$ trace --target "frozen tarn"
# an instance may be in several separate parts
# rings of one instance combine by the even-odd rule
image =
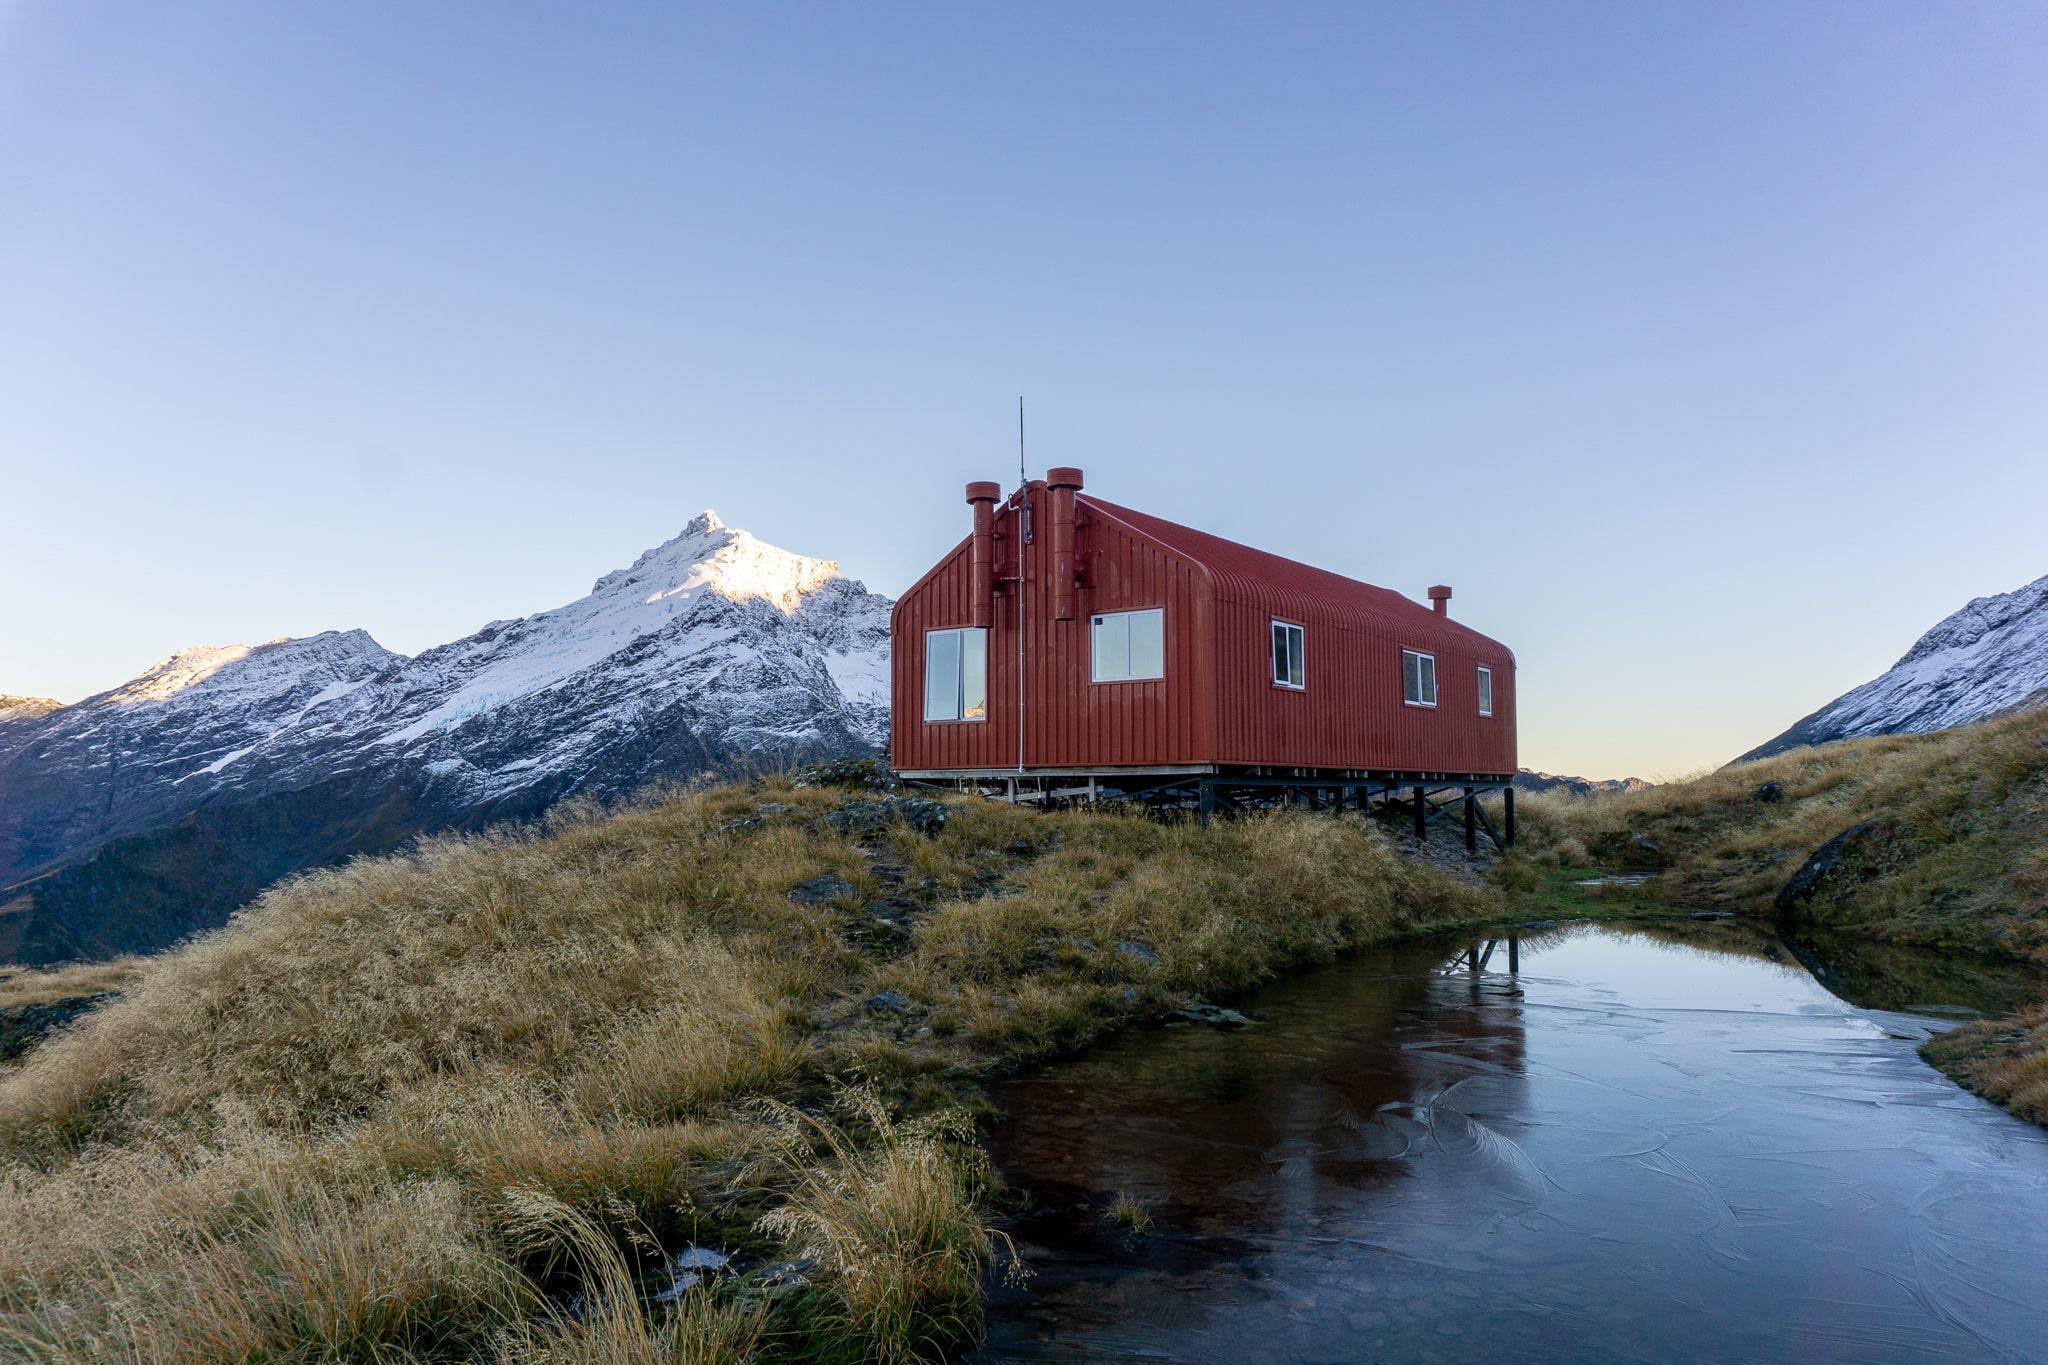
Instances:
[[[1799,747],[1870,735],[1924,733],[2048,703],[2048,576],[2011,593],[1976,599],[1932,628],[1888,672],[1820,708],[1771,741],[1741,756],[1740,762],[1767,757]]]

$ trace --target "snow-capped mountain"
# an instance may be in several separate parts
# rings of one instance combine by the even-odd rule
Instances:
[[[2048,703],[2048,576],[2010,593],[1975,599],[1931,629],[1886,673],[1828,704],[1769,742],[1743,755],[1738,762],[1766,757],[1798,747],[1869,735],[1927,732]]]
[[[30,889],[42,910],[78,890],[65,939],[82,951],[161,944],[87,942],[84,905],[107,899],[93,865],[159,861],[175,843],[179,860],[214,880],[224,857],[248,873],[206,893],[207,911],[187,925],[172,886],[164,912],[185,931],[224,918],[230,899],[296,868],[394,846],[412,833],[533,815],[568,794],[614,795],[711,768],[779,764],[877,750],[887,742],[889,600],[840,575],[837,564],[776,549],[706,512],[627,568],[601,577],[586,598],[521,620],[500,621],[408,660],[357,630],[241,647],[183,649],[122,686],[68,707],[12,696],[0,703],[0,889],[63,868]],[[65,952],[25,941],[12,949],[42,959]],[[8,956],[10,934],[0,914],[0,957]]]

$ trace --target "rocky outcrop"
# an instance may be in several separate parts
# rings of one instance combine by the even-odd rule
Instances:
[[[1776,896],[1775,903],[1779,910],[1792,910],[1810,901],[1823,889],[1844,859],[1855,853],[1876,830],[1876,824],[1866,822],[1853,825],[1834,836],[1818,848],[1794,874]]]

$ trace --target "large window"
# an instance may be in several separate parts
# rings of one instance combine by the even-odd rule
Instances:
[[[1091,630],[1092,677],[1095,682],[1163,678],[1163,609],[1093,615]]]
[[[1271,622],[1272,666],[1272,680],[1276,685],[1297,689],[1305,687],[1304,642],[1303,626],[1277,621]]]
[[[986,716],[987,672],[987,630],[978,628],[929,631],[926,635],[926,672],[925,721],[985,720]]]
[[[1490,668],[1482,666],[1477,668],[1478,696],[1478,713],[1483,716],[1491,716],[1493,712],[1492,672]]]
[[[1432,655],[1415,651],[1403,650],[1404,700],[1409,705],[1434,707],[1437,703],[1436,661]]]

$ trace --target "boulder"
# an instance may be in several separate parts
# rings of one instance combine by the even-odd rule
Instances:
[[[1876,828],[1876,824],[1865,822],[1847,828],[1820,846],[1792,876],[1776,896],[1775,905],[1781,910],[1791,909],[1812,899],[1822,888],[1843,858],[1854,851]]]
[[[797,903],[807,905],[826,905],[855,897],[860,893],[854,884],[835,874],[825,874],[803,882],[789,892],[789,898]]]

